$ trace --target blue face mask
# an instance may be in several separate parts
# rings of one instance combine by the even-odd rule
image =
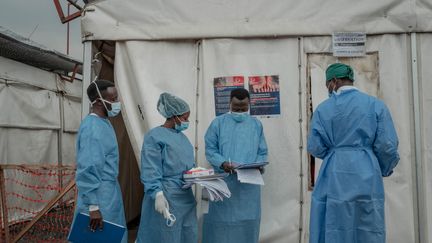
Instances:
[[[121,111],[121,102],[111,102],[104,99],[99,98],[102,102],[102,103],[107,111],[108,118],[109,117],[114,117],[118,115]],[[111,110],[108,110],[106,103],[110,104],[111,106]],[[98,101],[96,100],[91,103],[91,105],[92,105]]]
[[[181,121],[177,116],[177,120],[178,118],[180,122],[180,125],[176,123],[175,124],[175,130],[178,132],[184,131],[184,130],[188,129],[189,125],[189,122],[183,121]]]
[[[248,112],[231,112],[231,115],[233,119],[237,122],[242,122],[248,118],[249,114]]]
[[[114,117],[118,115],[121,111],[121,103],[119,102],[112,102],[114,103],[107,102],[111,104],[111,110],[107,111],[109,117]]]

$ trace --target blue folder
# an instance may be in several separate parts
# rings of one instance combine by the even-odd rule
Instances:
[[[74,243],[120,243],[122,239],[125,232],[125,227],[108,221],[104,220],[103,229],[102,231],[98,229],[94,232],[91,231],[89,227],[90,218],[89,215],[83,213],[79,213],[76,217],[74,222],[72,226],[72,229],[67,240]]]

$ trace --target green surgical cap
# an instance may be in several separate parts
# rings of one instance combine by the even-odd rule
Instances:
[[[168,93],[162,93],[159,98],[157,105],[157,109],[160,114],[166,118],[170,118],[174,116],[179,116],[190,111],[189,105],[183,100],[180,98]]]
[[[354,73],[352,68],[348,65],[341,63],[334,63],[329,66],[326,71],[326,81],[329,81],[335,78],[347,78],[351,80],[352,81],[354,81]]]

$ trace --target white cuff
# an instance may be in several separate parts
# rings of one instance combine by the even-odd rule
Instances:
[[[89,205],[89,211],[98,211],[99,210],[99,206],[97,205]]]

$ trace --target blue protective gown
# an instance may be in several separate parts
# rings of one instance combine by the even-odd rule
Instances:
[[[75,217],[78,212],[89,213],[89,205],[98,205],[103,219],[126,227],[122,195],[117,178],[119,170],[119,154],[116,136],[113,127],[107,119],[101,118],[94,115],[88,115],[81,123],[78,135],[77,144],[77,160],[76,183],[78,190],[77,206],[75,212]],[[127,243],[127,232],[123,236],[122,243]]]
[[[145,136],[141,156],[141,180],[144,185],[145,190],[145,194],[142,206],[141,219],[138,234],[137,243],[197,243],[197,230],[196,203],[191,188],[185,190],[181,188],[183,184],[182,176],[184,171],[189,170],[194,167],[194,160],[193,147],[188,139],[182,132],[178,132],[173,129],[162,127],[157,127],[150,130]],[[176,218],[176,222],[172,227],[168,227],[162,214],[158,213],[155,209],[155,196],[158,191],[162,191],[168,202],[170,211]]]
[[[236,174],[231,174],[225,180],[231,192],[231,198],[226,198],[220,202],[210,202],[208,214],[204,214],[203,237],[203,243],[257,243],[259,238],[260,223],[261,215],[261,194],[259,185],[245,184],[239,182]],[[231,114],[224,114],[214,119],[207,131],[205,136],[206,154],[206,158],[212,165],[217,172],[223,172],[220,168],[223,162],[230,160],[235,163],[242,164],[267,161],[267,147],[263,131],[262,124],[256,118],[248,117],[244,122],[237,122],[233,119]]]
[[[319,105],[313,115],[310,134],[308,140],[308,151],[314,156],[324,160],[312,196],[310,223],[310,243],[385,243],[384,198],[383,176],[389,176],[399,161],[399,155],[397,151],[398,140],[389,111],[383,102],[373,97],[354,89],[343,91],[338,95],[334,95]]]

